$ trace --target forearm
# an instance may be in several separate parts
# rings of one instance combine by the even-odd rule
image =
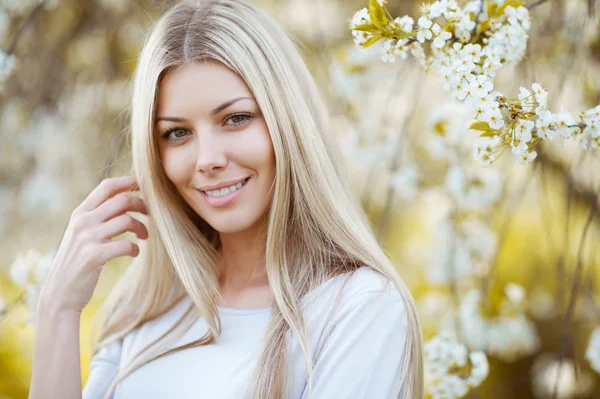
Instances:
[[[30,388],[29,399],[42,399],[51,398],[78,399],[82,398],[80,351],[80,313],[59,311],[50,306],[45,306],[40,303],[37,314],[33,365],[32,378]]]

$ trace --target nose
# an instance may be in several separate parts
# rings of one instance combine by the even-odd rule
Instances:
[[[203,135],[198,135],[197,144],[197,151],[196,170],[203,174],[210,174],[224,168],[227,164],[227,159],[226,154],[219,141],[217,132],[210,132]]]

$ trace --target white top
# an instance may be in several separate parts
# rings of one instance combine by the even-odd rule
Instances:
[[[314,365],[313,373],[312,399],[398,399],[400,387],[400,367],[407,330],[407,318],[404,305],[398,292],[389,281],[371,268],[365,266],[358,269],[343,287],[346,275],[336,276],[306,294],[301,302],[309,336]],[[188,349],[154,360],[133,372],[118,385],[111,398],[118,399],[190,398],[225,399],[241,399],[250,381],[271,312],[270,308],[254,309],[218,308],[222,321],[222,334],[217,343]],[[125,366],[129,357],[170,328],[192,301],[187,297],[162,317],[146,323],[130,333],[121,340],[102,348],[91,360],[90,373],[83,391],[83,399],[102,399],[119,368]],[[294,371],[290,399],[306,399],[308,391],[304,355],[294,335],[290,332],[287,337],[290,347],[288,362]],[[201,316],[192,326],[171,348],[196,340],[208,330],[204,320]],[[340,300],[336,313],[329,314],[341,288]]]

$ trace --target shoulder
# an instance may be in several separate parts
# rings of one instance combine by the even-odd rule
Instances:
[[[328,318],[344,317],[359,318],[365,313],[371,313],[376,312],[378,317],[396,320],[406,318],[406,311],[403,298],[391,279],[387,276],[368,266],[363,266],[353,271],[339,275],[327,281],[308,294],[306,306],[310,308],[309,312],[319,313],[324,316],[323,311],[329,314]]]
[[[369,296],[384,295],[401,303],[402,301],[399,291],[395,288],[392,280],[387,276],[366,265],[354,271],[349,277],[345,287],[341,288],[349,294],[353,296]]]
[[[315,289],[307,296],[330,297],[338,295],[349,297],[368,297],[382,295],[390,298],[402,303],[402,298],[399,292],[395,287],[392,280],[387,276],[368,266],[363,266],[355,270],[338,275],[327,281]]]

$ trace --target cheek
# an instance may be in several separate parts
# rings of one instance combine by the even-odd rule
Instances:
[[[164,170],[166,175],[171,182],[175,185],[187,184],[193,175],[194,166],[195,164],[192,158],[191,161],[185,151],[181,151],[178,149],[168,149],[162,152],[161,157]],[[189,171],[191,167],[192,172]]]
[[[275,155],[272,143],[266,124],[263,124],[260,133],[254,137],[253,144],[253,154],[256,154],[256,163],[260,165],[263,173],[267,173],[269,175],[274,175],[275,165]]]

